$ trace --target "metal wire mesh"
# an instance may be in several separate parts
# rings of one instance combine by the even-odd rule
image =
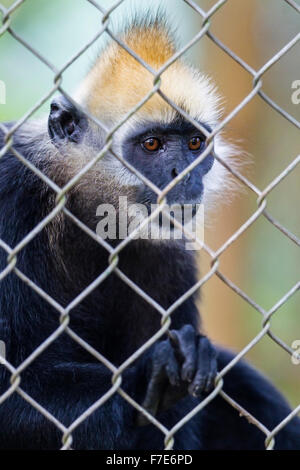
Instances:
[[[117,248],[113,248],[87,227],[65,207],[68,193],[75,185],[108,151],[112,152],[112,143],[115,132],[132,116],[157,92],[166,102],[207,136],[208,146],[204,153],[162,191],[119,155],[113,154],[117,159],[156,193],[159,206],[156,213],[163,210],[167,193],[177,184],[213,150],[213,139],[254,97],[259,96],[272,108],[279,113],[292,125],[300,129],[300,123],[266,95],[262,89],[264,74],[286,54],[300,39],[300,32],[276,54],[259,70],[255,70],[211,33],[210,28],[214,15],[230,0],[220,0],[208,11],[204,11],[192,0],[183,0],[202,20],[202,26],[199,32],[159,70],[155,71],[113,33],[110,27],[110,18],[115,9],[127,0],[118,0],[108,11],[102,7],[100,1],[86,0],[95,7],[101,19],[101,27],[95,36],[59,70],[54,66],[30,44],[23,39],[11,26],[12,15],[26,0],[17,0],[8,10],[0,5],[0,10],[3,15],[0,35],[9,34],[53,72],[53,87],[9,130],[0,123],[0,128],[5,134],[5,145],[0,152],[0,158],[9,150],[26,166],[56,192],[56,206],[16,247],[10,247],[0,239],[0,247],[7,252],[7,266],[0,273],[0,281],[13,271],[16,275],[42,298],[60,313],[60,323],[56,330],[22,363],[16,369],[6,360],[1,360],[11,375],[11,386],[0,398],[0,405],[14,393],[18,394],[62,432],[62,449],[70,449],[72,445],[72,432],[85,420],[115,394],[119,394],[133,407],[148,418],[164,435],[165,449],[173,449],[175,433],[215,398],[218,394],[265,434],[265,449],[273,449],[277,433],[300,412],[300,403],[275,429],[268,429],[246,410],[223,391],[223,378],[233,366],[267,335],[281,348],[291,355],[295,352],[272,331],[271,319],[280,307],[291,298],[300,287],[300,281],[295,285],[269,310],[265,310],[222,273],[219,268],[219,258],[258,218],[263,217],[299,247],[300,240],[270,215],[266,208],[268,195],[296,168],[300,161],[300,155],[263,190],[258,189],[254,184],[214,153],[214,157],[257,197],[257,209],[239,229],[216,251],[204,244],[204,249],[211,259],[211,269],[197,284],[166,310],[123,273],[118,266],[120,253],[134,238],[135,232],[131,233]],[[172,428],[168,429],[152,416],[128,395],[122,387],[122,373],[131,365],[149,348],[166,333],[170,326],[172,312],[213,276],[218,276],[226,286],[247,302],[261,314],[262,322],[261,330],[218,375],[213,392]],[[85,109],[80,110],[106,132],[106,142],[100,153],[61,189],[14,148],[14,133],[58,90],[74,104],[73,100],[62,87],[62,75],[101,35],[107,34],[123,48],[153,75],[153,89],[112,129],[108,129]],[[253,77],[253,89],[217,127],[210,133],[196,122],[165,95],[161,90],[162,74],[189,49],[205,36]],[[109,264],[106,270],[65,308],[59,304],[16,267],[18,256],[25,246],[55,218],[61,211],[84,232],[106,249],[109,256]],[[72,311],[92,290],[99,286],[113,272],[161,315],[161,329],[118,368],[116,367],[85,341],[68,326]],[[20,384],[23,371],[64,332],[112,372],[112,384],[110,390],[102,396],[68,427],[67,427],[23,390]],[[295,15],[300,14],[300,7],[292,0],[281,0],[292,7]],[[177,220],[172,219],[174,224],[178,224]]]

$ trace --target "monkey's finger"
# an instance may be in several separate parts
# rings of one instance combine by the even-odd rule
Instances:
[[[175,345],[175,349],[177,349],[182,359],[181,373],[181,377],[183,381],[193,382],[192,381],[196,371],[197,365],[197,349],[196,332],[194,328],[190,325],[185,325],[182,329],[178,331],[174,330],[171,332],[174,338]]]
[[[175,386],[179,386],[180,382],[180,376],[178,362],[176,359],[173,348],[172,349],[171,345],[167,353],[168,354],[165,358],[166,363],[165,364],[165,370],[168,378],[171,385]]]
[[[214,359],[215,363],[215,367],[213,367],[214,371],[207,375],[206,384],[204,391],[207,393],[209,393],[214,389],[216,376],[217,374],[217,363],[216,359]]]
[[[147,388],[146,395],[142,404],[142,407],[147,411],[153,416],[156,416],[160,405],[161,398],[164,394],[164,391],[166,387],[166,379],[164,371],[162,369],[155,375],[151,376],[149,384]],[[143,426],[149,424],[149,421],[142,413],[138,413],[137,423],[139,426]]]
[[[172,347],[168,339],[156,345],[152,360],[152,367],[151,374],[145,397],[142,405],[151,415],[156,416],[159,409],[164,407],[162,403],[164,399],[165,391],[168,385],[168,381],[172,386],[178,387],[180,382],[179,377],[179,370],[177,361]],[[143,414],[139,413],[137,420],[138,426],[143,426],[149,424],[149,422]]]
[[[161,370],[163,370],[171,385],[175,386],[179,386],[180,380],[178,362],[175,356],[174,351],[169,340],[165,340],[160,343],[156,346],[155,352],[153,356],[153,374],[154,376],[160,373]]]
[[[193,381],[189,388],[189,392],[194,396],[198,397],[204,392],[209,393],[213,388],[214,384],[214,380],[217,374],[217,359],[216,361],[217,354],[215,348],[207,338],[201,335],[198,339],[198,364],[196,373]]]

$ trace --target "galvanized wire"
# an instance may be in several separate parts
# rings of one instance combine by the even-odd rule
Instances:
[[[34,56],[50,69],[53,74],[53,86],[24,116],[9,129],[0,123],[0,129],[5,133],[5,145],[0,151],[0,159],[9,151],[56,193],[56,207],[13,248],[0,239],[0,246],[7,254],[7,265],[0,273],[0,281],[12,272],[59,313],[59,323],[57,329],[44,341],[16,369],[5,359],[3,364],[11,374],[10,380],[11,384],[7,391],[0,396],[0,405],[15,392],[61,431],[62,449],[71,449],[73,440],[72,434],[77,427],[115,394],[119,394],[133,407],[161,431],[165,444],[165,449],[172,449],[177,431],[219,395],[244,417],[264,433],[266,450],[274,448],[276,436],[300,411],[300,405],[274,429],[268,429],[223,390],[223,380],[230,370],[254,347],[267,335],[280,347],[290,355],[295,352],[271,331],[271,321],[276,312],[300,289],[300,282],[296,284],[267,312],[220,271],[220,258],[232,244],[260,218],[264,217],[272,226],[299,246],[300,240],[273,217],[266,209],[269,195],[300,163],[300,154],[261,191],[252,182],[214,152],[214,139],[253,98],[260,97],[291,124],[300,129],[299,121],[266,95],[263,89],[264,74],[300,41],[300,32],[257,71],[236,54],[209,30],[214,16],[229,0],[219,0],[209,11],[205,11],[192,0],[183,0],[201,18],[202,26],[196,35],[156,72],[110,29],[111,14],[127,0],[116,1],[109,10],[104,9],[99,1],[87,0],[95,9],[95,13],[100,15],[101,26],[95,35],[58,70],[47,58],[13,29],[11,25],[12,14],[21,8],[25,0],[18,0],[9,8],[0,7],[3,16],[0,37],[8,33]],[[171,325],[173,312],[215,275],[228,287],[262,315],[262,326],[260,331],[218,375],[213,392],[169,430],[125,392],[122,386],[122,374],[150,348],[168,332]],[[205,244],[203,248],[210,257],[212,267],[201,279],[166,310],[147,294],[119,268],[119,255],[145,225],[159,213],[164,212],[176,226],[181,227],[189,239],[189,233],[180,223],[164,211],[167,194],[191,171],[210,153],[238,180],[256,196],[258,208],[234,234],[215,251]],[[114,135],[155,93],[193,125],[206,135],[208,144],[205,152],[178,176],[162,191],[111,148]],[[14,134],[57,90],[74,104],[90,119],[106,133],[106,141],[100,152],[61,189],[14,148]],[[235,108],[210,133],[198,123],[161,91],[162,74],[203,37],[207,37],[251,76],[253,80],[253,88]],[[81,179],[108,151],[157,195],[158,209],[146,221],[115,248],[99,237],[66,208],[67,195]],[[153,76],[153,88],[113,129],[109,129],[86,109],[82,108],[62,87],[62,77],[69,67],[89,49],[101,36],[106,34],[125,50]],[[70,312],[88,295],[102,284],[113,272],[161,316],[161,328],[140,348],[117,368],[69,327]],[[83,232],[89,236],[107,251],[108,267],[65,308],[61,305],[16,267],[19,254],[60,212],[68,218]],[[67,427],[21,388],[22,374],[61,334],[66,334],[111,372],[111,388]],[[300,13],[300,8],[294,0],[281,0],[292,8],[295,15]]]

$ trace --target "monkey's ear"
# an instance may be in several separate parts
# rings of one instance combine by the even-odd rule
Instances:
[[[69,142],[80,143],[88,126],[87,118],[71,103],[63,96],[60,96],[52,101],[50,113],[48,121],[48,129],[49,135],[53,143],[58,146],[59,144]]]

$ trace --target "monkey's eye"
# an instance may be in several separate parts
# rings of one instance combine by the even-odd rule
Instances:
[[[190,150],[195,151],[200,150],[201,147],[203,143],[203,138],[199,137],[201,136],[196,136],[192,138],[191,138],[188,144]]]
[[[143,148],[150,152],[154,152],[158,151],[161,146],[159,139],[155,138],[149,138],[142,143]]]

